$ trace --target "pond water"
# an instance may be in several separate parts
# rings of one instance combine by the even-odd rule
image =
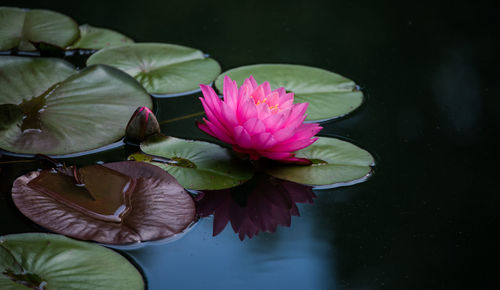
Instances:
[[[2,1],[2,5],[55,10],[70,16],[78,22],[117,30],[139,42],[162,42],[178,44],[201,49],[219,62],[224,70],[254,63],[291,63],[318,67],[339,73],[356,81],[366,96],[364,104],[351,115],[325,123],[321,135],[341,137],[365,148],[375,156],[377,164],[374,175],[365,182],[347,187],[315,191],[314,204],[298,204],[301,217],[292,217],[291,227],[278,227],[277,233],[266,233],[241,241],[228,225],[220,235],[212,237],[212,218],[203,218],[180,239],[164,244],[123,251],[144,271],[150,289],[497,289],[500,285],[498,277],[498,239],[495,232],[500,223],[498,190],[489,164],[498,145],[496,138],[500,129],[499,85],[496,72],[498,45],[493,36],[493,9],[476,4],[462,5],[454,2],[409,4],[369,1],[313,1],[301,3],[279,1],[266,3],[229,1],[201,2],[125,1],[118,5],[103,1],[45,1],[41,3],[25,1]],[[194,125],[202,109],[197,94],[156,101],[157,117],[165,134],[182,138],[207,140],[207,136]],[[9,196],[14,178],[38,167],[30,162],[6,163],[14,158],[3,156],[0,160],[0,235],[41,230],[18,212]],[[82,165],[123,160],[131,153],[129,148],[120,148],[71,160]],[[192,114],[190,118],[177,118]]]

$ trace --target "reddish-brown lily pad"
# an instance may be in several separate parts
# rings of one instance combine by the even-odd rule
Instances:
[[[47,170],[31,172],[16,179],[12,189],[12,197],[15,204],[22,213],[36,223],[52,231],[83,240],[91,240],[107,244],[121,245],[166,239],[184,231],[195,219],[195,206],[191,197],[177,181],[168,173],[156,166],[140,162],[125,161],[98,165],[92,165],[77,169],[71,167],[61,170]]]

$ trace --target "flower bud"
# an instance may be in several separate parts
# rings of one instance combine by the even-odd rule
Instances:
[[[125,135],[125,141],[133,143],[138,144],[145,140],[148,137],[157,133],[160,133],[160,127],[158,122],[155,116],[149,108],[144,106],[138,108],[134,113],[130,119],[127,125]]]

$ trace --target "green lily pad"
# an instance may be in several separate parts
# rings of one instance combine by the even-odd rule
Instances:
[[[253,167],[247,162],[239,159],[232,156],[230,151],[218,145],[206,142],[187,140],[159,135],[150,138],[141,144],[141,149],[145,154],[131,155],[130,159],[150,162],[162,168],[175,177],[180,184],[186,188],[198,190],[212,190],[230,188],[241,184],[249,179],[253,176]],[[161,158],[169,158],[164,160]]]
[[[124,135],[127,122],[136,108],[140,106],[152,107],[152,99],[135,80],[119,70],[106,66],[90,66],[78,72],[68,63],[60,59],[44,58],[32,58],[4,56],[0,58],[0,87],[2,91],[0,98],[0,110],[13,118],[0,118],[0,148],[10,152],[33,154],[39,153],[50,154],[65,154],[79,152],[101,147],[116,141]]]
[[[31,10],[26,10],[18,8],[6,7],[0,7],[0,50],[7,50],[15,48],[24,51],[30,51],[37,50],[33,43],[46,43],[57,46],[62,48],[67,46],[77,39],[79,35],[79,31],[77,23],[69,17],[53,11],[37,9]]]
[[[113,46],[121,45],[129,43],[133,43],[133,40],[127,37],[122,34],[115,31],[103,28],[94,27],[87,24],[79,26],[80,34],[80,38],[67,49],[100,49]]]
[[[371,174],[374,163],[374,159],[370,153],[348,142],[334,138],[324,137],[320,137],[317,141],[310,146],[296,152],[296,157],[310,159],[314,164],[307,166],[287,165],[274,163],[264,167],[265,172],[273,176],[282,179],[298,183],[305,184],[327,188],[356,183],[365,179]]]
[[[140,273],[126,258],[107,248],[93,244],[78,241],[59,235],[35,233],[27,233],[25,234],[16,234],[0,237],[0,285],[0,289],[7,290],[38,289],[145,289],[143,278]]]
[[[357,89],[356,85],[353,81],[335,73],[321,69],[307,66],[284,64],[259,64],[239,67],[222,73],[216,80],[215,84],[220,93],[223,91],[223,80],[225,75],[227,75],[241,86],[245,79],[252,75],[259,84],[265,81],[269,82],[273,90],[283,86],[288,91],[293,92],[295,97],[295,103],[309,102],[306,121],[323,121],[343,116],[351,112],[361,105],[363,98],[363,93]]]
[[[205,57],[201,51],[192,48],[169,44],[151,43],[135,43],[111,48],[106,48],[92,55],[87,61],[87,65],[98,64],[105,64],[113,66],[124,71],[138,80],[146,89],[149,93],[163,95],[181,93],[194,90],[199,89],[199,84],[208,84],[212,82],[220,72],[220,66],[215,60]]]

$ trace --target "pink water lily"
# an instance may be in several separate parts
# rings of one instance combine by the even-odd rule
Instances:
[[[199,128],[212,136],[232,145],[234,151],[249,154],[251,160],[255,160],[264,157],[282,162],[310,164],[309,160],[295,157],[294,152],[313,144],[318,138],[311,138],[323,128],[315,123],[304,123],[308,103],[293,104],[294,97],[293,93],[288,93],[282,87],[272,91],[269,83],[265,82],[259,85],[251,75],[239,89],[236,82],[225,76],[223,87],[223,100],[221,100],[210,86],[200,85],[204,97],[200,98],[207,116],[203,123],[198,123]]]

